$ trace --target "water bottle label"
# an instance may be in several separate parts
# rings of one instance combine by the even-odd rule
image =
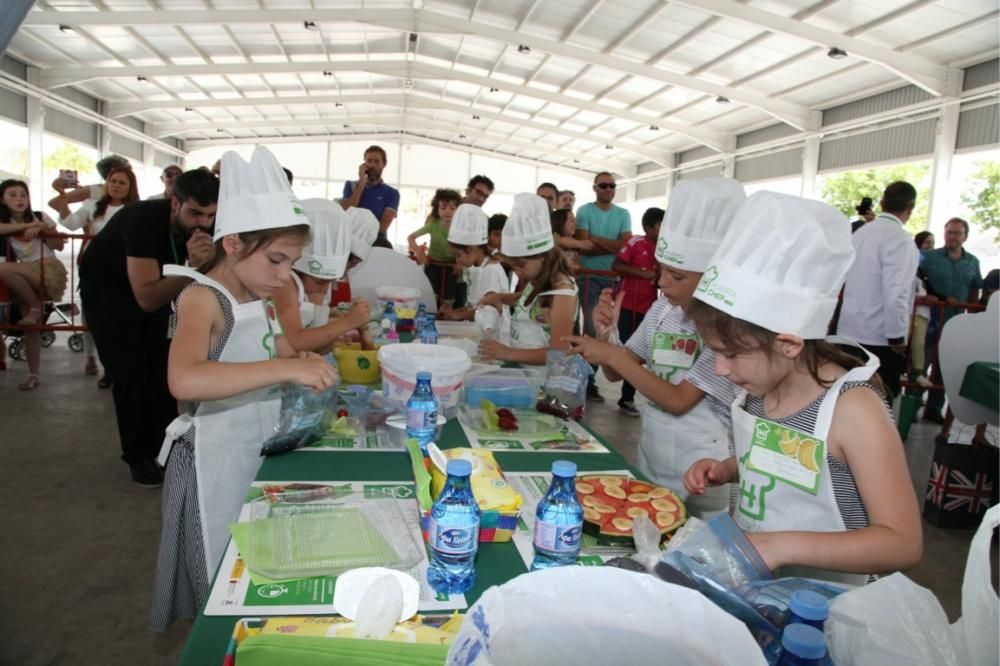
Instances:
[[[571,525],[560,525],[540,520],[536,520],[534,532],[534,544],[536,548],[557,553],[569,553],[579,551],[582,529],[582,523]]]
[[[437,428],[437,410],[427,411],[421,411],[412,409],[407,411],[406,427],[412,429]]]
[[[477,550],[478,530],[478,525],[471,527],[461,527],[438,524],[433,518],[429,521],[428,536],[428,542],[433,550],[447,554],[458,555],[473,553]]]

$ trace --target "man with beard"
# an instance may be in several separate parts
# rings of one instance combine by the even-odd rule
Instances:
[[[385,150],[376,144],[367,148],[364,154],[364,161],[359,167],[359,179],[355,181],[346,181],[343,190],[343,196],[339,203],[346,210],[352,207],[369,209],[379,221],[380,231],[374,245],[392,249],[392,245],[387,238],[387,231],[396,217],[400,199],[399,192],[382,180],[382,173],[387,164],[387,156]]]
[[[80,264],[80,289],[89,328],[114,380],[113,392],[123,460],[130,466],[133,482],[146,487],[161,486],[163,475],[155,461],[164,437],[165,427],[177,416],[177,405],[167,385],[168,325],[171,303],[191,279],[162,276],[163,264],[186,264],[196,269],[214,256],[212,234],[219,189],[217,177],[203,169],[184,172],[175,182],[170,199],[137,202],[122,209],[89,244]]]

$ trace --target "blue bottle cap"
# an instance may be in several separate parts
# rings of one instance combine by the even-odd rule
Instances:
[[[463,459],[450,459],[447,464],[446,471],[449,476],[459,476],[466,477],[471,476],[472,466],[470,461]]]
[[[426,381],[430,382],[432,378],[431,373],[427,371],[418,371],[416,375],[417,381]]]
[[[782,647],[789,652],[804,659],[822,659],[826,653],[825,635],[820,630],[812,626],[799,623],[795,623],[785,626],[782,635]]]
[[[554,476],[563,477],[575,477],[577,470],[577,464],[571,461],[561,460],[557,460],[552,463],[551,471]]]
[[[811,621],[823,621],[827,619],[829,611],[829,603],[827,599],[821,595],[815,592],[807,590],[796,590],[790,595],[789,607],[790,611],[804,620]]]

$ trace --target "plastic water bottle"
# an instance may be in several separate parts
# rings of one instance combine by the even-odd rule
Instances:
[[[397,316],[395,310],[394,304],[391,300],[386,303],[382,317],[381,324],[383,328],[383,334],[387,333],[389,329],[394,329],[397,321]]]
[[[821,594],[808,590],[796,590],[791,594],[789,602],[789,613],[788,624],[800,623],[815,627],[820,631],[824,631],[824,625],[829,613],[829,600]]]
[[[564,460],[558,460],[552,463],[552,483],[537,507],[533,541],[535,556],[531,566],[531,571],[560,566],[576,565],[581,545],[583,510],[576,493],[575,487],[576,463]]]
[[[438,333],[434,319],[429,315],[427,315],[424,327],[421,336],[421,342],[425,344],[438,344]]]
[[[454,459],[447,463],[447,480],[440,495],[432,507],[428,530],[428,543],[430,547],[430,563],[427,580],[434,590],[441,593],[460,594],[469,590],[473,584],[476,576],[474,562],[478,548],[478,541],[481,512],[472,492],[470,481],[472,466],[468,460]]]
[[[426,306],[424,303],[420,303],[416,314],[414,318],[414,331],[417,338],[420,339],[421,334],[425,326],[427,314]]]
[[[782,633],[782,655],[777,662],[778,666],[824,666],[830,663],[827,659],[827,653],[824,633],[815,627],[799,623],[787,624]]]
[[[416,376],[417,382],[413,393],[407,402],[406,436],[417,440],[425,457],[427,456],[427,445],[435,439],[437,428],[439,402],[432,390],[431,383],[431,373],[424,371],[419,371]]]

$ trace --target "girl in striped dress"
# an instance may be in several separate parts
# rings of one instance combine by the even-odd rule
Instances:
[[[734,515],[771,570],[781,568],[781,575],[801,575],[863,585],[872,574],[910,568],[919,562],[922,550],[921,521],[901,442],[874,374],[879,362],[872,356],[863,364],[835,344],[851,341],[823,339],[841,285],[854,256],[847,220],[824,203],[761,191],[745,201],[700,281],[688,313],[708,347],[716,351],[715,371],[742,389],[731,408],[736,455],[723,460],[703,458],[689,468],[683,481],[689,493],[702,494],[708,486],[737,481],[740,489]]]

